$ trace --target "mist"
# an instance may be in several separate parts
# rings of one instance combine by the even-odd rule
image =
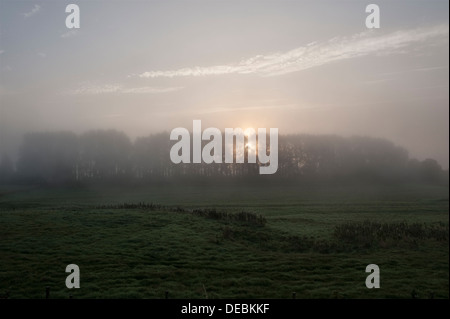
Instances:
[[[39,5],[39,9],[32,11],[35,1],[2,1],[0,44],[0,152],[18,161],[20,148],[26,133],[68,131],[80,134],[93,130],[115,129],[127,135],[132,143],[140,137],[170,131],[177,127],[190,127],[193,120],[201,120],[205,127],[278,128],[281,135],[296,134],[337,135],[347,138],[358,136],[386,139],[407,150],[410,157],[421,161],[433,157],[445,170],[449,167],[448,3],[443,1],[413,2],[408,1],[380,2],[382,24],[380,29],[366,29],[364,4],[355,2],[344,3],[339,6],[326,6],[331,2],[263,2],[256,6],[251,2],[176,2],[163,3],[135,1],[131,7],[127,2],[80,1],[81,28],[70,30],[64,26],[65,13],[63,4],[51,1]]]
[[[0,299],[147,299],[145,313],[178,317],[182,314],[263,314],[283,319],[311,304],[315,314],[318,304],[301,301],[315,299],[449,299],[449,2],[445,0],[377,0],[375,4],[365,1],[305,0],[75,0],[0,0]]]

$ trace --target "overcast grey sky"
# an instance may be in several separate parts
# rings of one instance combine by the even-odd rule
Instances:
[[[14,150],[24,131],[69,130],[80,132],[90,129],[117,128],[134,137],[182,126],[191,128],[193,119],[201,119],[204,127],[278,127],[280,133],[330,133],[342,135],[366,135],[387,138],[409,150],[411,156],[421,159],[428,157],[436,158],[445,169],[449,167],[449,40],[448,1],[241,1],[18,1],[0,0],[0,149]],[[368,30],[365,25],[365,6],[370,3],[378,4],[381,11],[381,28]],[[65,8],[68,3],[78,3],[81,13],[81,29],[67,29]]]

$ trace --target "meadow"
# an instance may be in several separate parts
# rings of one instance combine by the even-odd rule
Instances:
[[[449,216],[448,187],[420,185],[334,186],[296,186],[261,184],[183,185],[176,182],[150,186],[84,186],[60,187],[0,186],[0,295],[12,298],[45,298],[45,287],[50,287],[51,298],[163,298],[167,291],[169,298],[290,298],[295,291],[296,298],[449,298],[449,252],[448,235]],[[73,263],[80,267],[82,288],[68,290],[65,285],[65,266]],[[380,267],[381,289],[367,289],[365,268],[368,264],[376,264]]]

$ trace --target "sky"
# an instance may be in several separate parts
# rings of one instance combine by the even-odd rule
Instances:
[[[15,154],[24,132],[69,130],[79,133],[92,129],[115,129],[123,131],[133,138],[180,127],[192,128],[193,120],[201,119],[203,128],[216,127],[223,131],[227,127],[279,128],[279,134],[303,133],[316,134],[360,135],[386,138],[407,149],[411,156],[419,159],[434,158],[445,168],[449,168],[449,2],[442,0],[400,1],[274,1],[256,0],[110,1],[102,0],[80,1],[28,1],[0,0],[0,151]],[[68,29],[65,24],[66,16],[65,8],[72,2],[80,7],[80,29]],[[380,29],[366,28],[366,6],[373,2],[380,7]]]

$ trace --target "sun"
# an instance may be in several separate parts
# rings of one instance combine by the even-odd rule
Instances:
[[[251,128],[246,128],[244,131],[244,136],[246,137],[250,137],[255,135],[256,134],[255,129]]]
[[[255,129],[251,128],[248,128],[244,130],[244,135],[246,139],[246,142],[245,147],[249,153],[256,153],[256,134]]]

